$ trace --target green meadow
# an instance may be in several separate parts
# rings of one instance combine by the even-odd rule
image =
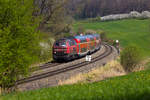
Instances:
[[[146,19],[145,20],[131,19],[127,19],[125,20],[112,21],[104,22],[93,22],[79,21],[74,24],[74,29],[77,31],[79,27],[83,27],[85,29],[97,30],[102,30],[106,32],[108,37],[115,40],[120,40],[120,43],[122,47],[124,47],[128,45],[137,45],[140,49],[141,47],[142,54],[146,57],[150,56],[150,20]]]
[[[104,81],[92,83],[84,84],[68,85],[50,88],[41,89],[32,91],[19,93],[15,93],[4,95],[0,97],[1,98],[0,100],[149,100],[150,98],[150,71],[148,70],[149,71],[138,72],[130,74],[126,76],[124,76],[113,78],[108,79]]]

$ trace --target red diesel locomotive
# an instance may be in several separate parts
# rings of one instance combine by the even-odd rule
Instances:
[[[83,35],[71,37],[60,39],[56,41],[55,42],[53,46],[53,58],[55,61],[62,60],[66,60],[66,61],[74,59],[80,57],[84,56],[88,54],[90,54],[100,49],[101,45],[101,39],[99,34],[91,34],[89,35]]]

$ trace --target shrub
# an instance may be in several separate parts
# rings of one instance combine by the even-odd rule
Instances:
[[[138,65],[141,60],[141,54],[140,49],[136,46],[131,45],[131,46],[126,47],[121,53],[121,64],[126,72],[130,72]]]
[[[79,35],[84,33],[85,32],[85,28],[83,26],[79,26],[79,27],[77,31],[78,36]]]
[[[94,18],[90,18],[86,19],[86,21],[91,22],[97,22],[101,21],[101,17],[99,16],[98,16]]]
[[[101,21],[101,17],[99,16],[97,17],[96,18],[97,21]]]
[[[94,30],[89,29],[85,31],[85,34],[93,34],[93,33],[96,34],[94,33],[98,33]]]
[[[103,42],[106,42],[108,39],[105,32],[102,32],[101,34],[101,38]]]
[[[41,51],[39,56],[40,60],[39,62],[46,62],[52,60],[52,47],[55,40],[52,38],[48,38],[48,40],[46,41],[40,42],[41,50]]]

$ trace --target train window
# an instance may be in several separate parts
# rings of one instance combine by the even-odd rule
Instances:
[[[93,41],[95,39],[92,37],[89,39]]]
[[[85,41],[82,39],[79,41],[82,43]]]
[[[59,46],[59,43],[57,42],[56,41],[55,46]]]
[[[66,46],[66,41],[62,40],[64,41],[61,40],[60,41],[56,41],[55,45],[58,46]]]
[[[84,38],[84,42],[87,42],[86,38],[85,40]]]
[[[72,46],[72,44],[70,40],[68,40],[69,46]]]
[[[75,40],[72,40],[74,46],[75,44],[76,46],[76,44]]]
[[[82,38],[80,41],[82,42],[80,43],[87,42],[85,38]]]
[[[73,40],[69,40],[69,45],[71,46],[76,45],[75,41]]]

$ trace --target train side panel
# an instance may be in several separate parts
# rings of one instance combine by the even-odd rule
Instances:
[[[77,42],[78,48],[79,48],[78,53],[78,55],[79,57],[84,56],[88,53],[88,48],[87,41],[85,36],[76,36],[75,38],[76,42],[77,40],[81,42]]]
[[[61,39],[56,41],[53,46],[53,59],[56,60],[66,60],[70,59],[70,60],[75,58],[78,57],[76,56],[81,57],[94,52],[98,50],[99,48],[100,50],[101,42],[100,35],[96,34],[90,34],[92,35],[77,36],[70,38]]]

